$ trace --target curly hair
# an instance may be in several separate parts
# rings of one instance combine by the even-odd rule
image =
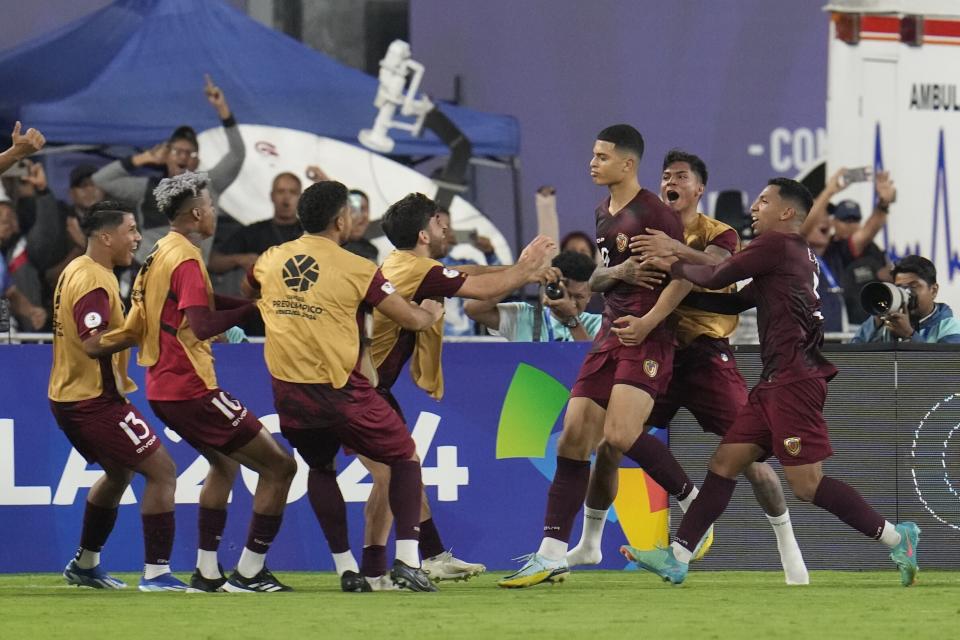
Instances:
[[[168,220],[173,221],[176,217],[182,204],[189,199],[199,197],[204,189],[208,188],[209,182],[208,174],[203,172],[197,173],[187,171],[179,175],[161,180],[153,192],[157,205],[158,210],[166,216]]]
[[[298,202],[298,216],[305,233],[319,233],[325,231],[347,203],[348,188],[338,181],[320,181],[309,186],[302,194]]]

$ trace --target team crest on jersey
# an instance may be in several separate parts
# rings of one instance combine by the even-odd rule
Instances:
[[[445,268],[441,271],[445,277],[452,279],[456,278],[460,276],[460,272],[455,270]]]
[[[84,317],[84,326],[89,329],[94,329],[98,327],[102,324],[102,318],[100,314],[96,312],[88,312]]]
[[[795,457],[799,455],[801,450],[801,439],[798,437],[792,437],[784,439],[784,447],[788,454]]]
[[[616,242],[617,250],[621,253],[625,252],[627,248],[628,242],[628,236],[623,233],[619,233],[616,237]]]
[[[652,359],[646,359],[643,364],[643,368],[644,372],[648,377],[653,378],[657,375],[659,368],[658,362]]]

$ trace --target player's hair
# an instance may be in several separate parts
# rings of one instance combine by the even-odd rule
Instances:
[[[104,200],[94,204],[81,222],[81,228],[86,237],[90,237],[102,229],[114,229],[121,224],[126,214],[133,214],[133,208],[123,203],[112,200]]]
[[[168,220],[173,221],[178,215],[183,204],[188,200],[199,197],[204,189],[209,186],[209,178],[207,173],[203,172],[196,173],[188,171],[170,178],[163,178],[153,191],[158,210],[166,216]]]
[[[295,181],[298,187],[302,189],[302,182],[300,178],[295,174],[290,172],[281,172],[275,176],[272,182],[271,191],[275,190],[278,182],[281,178],[287,178],[291,179]]]
[[[616,149],[636,156],[638,162],[642,159],[644,151],[644,140],[639,131],[632,126],[627,124],[616,124],[608,127],[602,130],[596,137],[597,140],[609,142],[613,143]]]
[[[596,263],[590,257],[578,252],[572,251],[563,251],[553,258],[551,265],[561,270],[564,278],[579,282],[588,282],[596,267]]]
[[[429,197],[421,193],[411,193],[389,207],[384,215],[382,225],[385,234],[392,244],[398,249],[409,250],[416,246],[420,230],[426,229],[432,217],[438,213],[437,204]]]
[[[666,170],[670,164],[677,162],[682,162],[688,164],[693,172],[697,174],[702,184],[706,187],[708,178],[708,172],[705,162],[698,156],[679,149],[675,148],[668,151],[663,160],[662,171]]]
[[[793,203],[797,211],[797,221],[802,222],[806,217],[813,205],[813,197],[808,188],[801,183],[795,180],[783,177],[777,177],[769,180],[768,185],[778,187],[780,197]]]
[[[305,232],[310,233],[319,233],[325,231],[347,203],[348,188],[338,181],[320,181],[309,186],[302,194],[299,200],[297,209],[298,217]]]
[[[594,238],[582,231],[572,231],[567,234],[561,239],[560,246],[561,251],[565,251],[564,247],[568,244],[568,242],[574,239],[581,239],[585,241],[590,249],[591,257],[596,258],[596,246]]]
[[[184,140],[190,143],[195,149],[199,148],[196,132],[191,126],[183,125],[176,128],[168,139],[168,144],[172,144],[178,140]]]
[[[360,196],[369,203],[370,200],[368,195],[363,191],[359,189],[354,188],[349,190],[349,195],[356,195]]]
[[[904,273],[916,274],[921,279],[931,286],[937,283],[935,266],[929,259],[916,255],[909,255],[897,262],[891,273],[894,277],[899,274]]]

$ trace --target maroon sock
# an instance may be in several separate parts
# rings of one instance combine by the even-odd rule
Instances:
[[[202,550],[216,552],[219,547],[225,527],[227,516],[227,510],[200,507],[198,511],[198,525],[199,535],[198,548]]]
[[[80,541],[80,548],[99,553],[114,528],[118,512],[117,508],[107,508],[86,502]]]
[[[174,511],[156,514],[142,515],[145,555],[145,564],[168,565],[171,557],[175,531]]]
[[[332,553],[342,553],[350,550],[348,535],[347,515],[345,502],[336,479],[335,471],[311,468],[308,475],[308,498]]]
[[[387,568],[386,547],[382,545],[370,545],[364,547],[362,552],[361,571],[362,575],[373,578],[387,574]]]
[[[544,536],[564,542],[569,542],[573,522],[585,499],[589,480],[590,462],[558,456],[555,475],[548,492],[548,498],[543,530]]]
[[[268,550],[279,530],[282,522],[283,515],[265,515],[254,512],[250,523],[247,540],[246,548],[256,553],[266,554]]]
[[[690,551],[694,551],[698,543],[709,528],[722,514],[731,500],[736,484],[736,480],[726,478],[708,470],[706,477],[698,495],[684,515],[676,534],[674,540]]]
[[[419,462],[411,460],[398,461],[391,465],[391,476],[389,488],[389,503],[395,519],[395,532],[397,540],[417,540],[419,536],[419,519],[422,496],[422,474]]]
[[[815,493],[813,503],[817,506],[832,513],[849,526],[874,539],[880,538],[886,520],[872,508],[854,488],[839,480],[824,476],[821,480]]]
[[[624,454],[633,460],[658,484],[671,495],[683,500],[692,490],[694,485],[666,445],[650,434],[643,433]]]
[[[432,518],[428,518],[420,523],[420,529],[419,548],[422,558],[426,559],[439,555],[445,551],[439,532]]]

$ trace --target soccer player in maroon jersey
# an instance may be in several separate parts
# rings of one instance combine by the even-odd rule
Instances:
[[[146,395],[155,414],[206,458],[211,465],[200,493],[198,566],[189,586],[196,591],[276,592],[292,590],[275,578],[265,565],[265,556],[280,527],[289,489],[297,465],[242,402],[218,386],[210,340],[257,310],[251,301],[215,295],[197,243],[214,235],[216,212],[209,193],[207,174],[187,172],[161,181],[154,191],[159,210],[170,220],[170,233],[158,240],[137,276],[132,293],[133,304],[119,338],[135,340],[140,346],[137,362],[146,367]],[[234,573],[226,579],[217,560],[217,550],[226,520],[226,505],[241,463],[259,474],[247,540]]]
[[[124,397],[137,388],[127,375],[129,354],[124,347],[102,348],[100,341],[106,330],[123,325],[123,309],[113,268],[129,266],[141,238],[133,213],[116,202],[104,201],[94,205],[82,224],[87,241],[86,253],[70,262],[59,278],[55,292],[53,361],[48,392],[51,409],[64,434],[89,463],[99,463],[105,472],[90,488],[85,507],[80,547],[62,573],[69,584],[107,589],[125,588],[125,583],[109,575],[100,564],[100,553],[116,521],[120,501],[136,472],[146,479],[141,504],[146,566],[138,588],[142,591],[184,591],[188,586],[171,574],[169,565],[174,537],[175,464],[163,444],[136,407]]]
[[[719,314],[681,305],[674,314],[678,322],[673,374],[666,393],[658,397],[648,420],[648,425],[666,429],[680,408],[685,407],[695,418],[703,430],[722,437],[733,424],[740,409],[747,401],[747,384],[737,367],[728,339],[737,326],[738,316]],[[660,196],[678,215],[684,227],[684,242],[677,242],[659,231],[634,237],[630,246],[641,256],[654,258],[682,257],[696,264],[718,264],[740,249],[739,235],[732,227],[698,212],[698,207],[708,176],[706,164],[696,155],[673,149],[667,153],[663,161]],[[608,510],[616,495],[620,454],[608,446],[600,445],[584,507],[584,523],[581,541],[567,556],[568,565],[599,564],[602,558],[600,546]],[[766,462],[757,462],[746,468],[745,474],[776,535],[777,545],[787,584],[809,584],[809,575],[794,535],[780,480],[775,471]],[[696,496],[695,490],[680,505],[684,512]],[[696,558],[705,554],[710,545],[705,541]],[[733,285],[720,292],[736,290]]]
[[[823,474],[822,462],[832,454],[827,426],[822,415],[829,380],[836,374],[836,368],[819,353],[823,338],[820,301],[816,292],[820,270],[816,257],[799,230],[814,200],[807,189],[795,180],[774,177],[762,191],[751,208],[756,238],[747,248],[717,265],[696,265],[682,259],[671,266],[672,275],[713,290],[751,277],[753,282],[734,294],[695,292],[686,303],[719,313],[736,313],[757,306],[763,369],[760,382],[754,387],[745,406],[711,458],[708,473],[699,494],[684,517],[669,548],[650,551],[622,548],[625,556],[674,585],[684,581],[696,542],[727,507],[736,485],[736,477],[757,460],[776,454],[795,497],[831,512],[848,525],[891,548],[891,559],[897,564],[904,587],[915,583],[919,529],[912,521],[894,525],[882,518],[850,485]]]
[[[631,253],[630,238],[654,228],[681,242],[684,232],[678,216],[652,192],[640,187],[636,173],[643,154],[643,137],[630,125],[614,125],[598,133],[589,170],[594,183],[608,187],[609,195],[596,210],[596,238],[603,262],[591,278],[591,288],[604,292],[603,323],[584,362],[571,392],[557,449],[557,469],[549,491],[540,550],[525,557],[523,568],[498,582],[502,588],[528,587],[547,581],[562,581],[569,572],[566,556],[572,524],[585,498],[590,470],[590,456],[602,439],[638,463],[653,479],[678,499],[688,498],[694,486],[664,444],[642,430],[658,394],[664,392],[671,375],[675,334],[665,321],[690,289],[689,283],[680,280],[643,288],[641,258]]]

